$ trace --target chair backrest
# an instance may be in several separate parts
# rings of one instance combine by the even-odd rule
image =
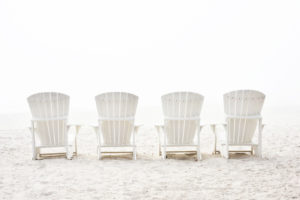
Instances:
[[[103,144],[106,145],[116,146],[123,145],[130,145],[133,131],[134,127],[134,120],[136,112],[138,101],[138,96],[129,93],[119,92],[110,92],[108,93],[101,94],[95,97],[96,103],[99,119],[100,129],[102,133]]]
[[[234,91],[224,94],[223,99],[224,97],[224,106],[225,114],[231,116],[251,116],[260,115],[263,105],[265,99],[265,95],[262,93],[258,91],[252,90],[236,90],[238,91]]]
[[[27,99],[35,126],[35,132],[39,139],[42,146],[63,146],[67,145],[68,141],[67,128],[67,122],[69,111],[69,96],[60,93],[52,92],[46,92],[44,93],[39,93],[32,95]]]
[[[265,98],[264,94],[258,91],[250,90],[237,90],[224,94],[223,99],[224,97],[224,110],[227,117],[227,122],[228,138],[229,144],[246,144],[251,143],[252,139],[257,127],[257,122],[260,117]]]
[[[170,93],[162,96],[162,103],[164,118],[164,131],[166,135],[167,144],[177,145],[186,144],[192,144],[194,140],[195,134],[199,127],[200,123],[200,115],[204,99],[202,95],[196,93],[188,92],[173,92],[175,93]]]

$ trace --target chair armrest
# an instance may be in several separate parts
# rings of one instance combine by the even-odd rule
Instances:
[[[163,133],[164,127],[164,125],[155,125],[155,128],[157,132],[159,137],[161,137],[159,136]]]
[[[76,132],[76,136],[77,136],[80,130],[83,126],[84,125],[74,124],[71,124],[67,125],[67,127],[68,132],[70,128],[73,127],[75,128]]]
[[[266,124],[262,124],[262,132],[264,128],[265,128]]]
[[[90,125],[90,126],[94,131],[97,135],[99,129],[99,125]]]
[[[224,130],[227,126],[227,124],[225,123],[219,123],[217,124],[210,124],[210,127],[213,133],[215,134],[216,132],[216,127],[219,126],[223,126]]]
[[[161,133],[159,132],[164,129],[164,125],[155,125],[155,126],[157,133]]]
[[[134,128],[134,132],[135,134],[139,132],[138,131],[140,128],[141,127],[144,125],[135,125]]]
[[[200,125],[199,127],[200,133],[204,127],[208,126],[208,124],[202,124],[204,125]]]

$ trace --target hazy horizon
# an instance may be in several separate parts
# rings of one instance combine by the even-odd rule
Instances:
[[[140,96],[139,106],[160,106],[160,96],[166,93],[176,91],[195,91],[205,96],[205,106],[219,106],[222,102],[222,95],[226,92],[238,89],[253,89],[261,91],[267,95],[265,106],[300,106],[300,11],[300,1],[226,1],[222,2],[206,1],[122,1],[118,0],[106,2],[90,1],[40,1],[2,0],[0,4],[0,64],[1,68],[0,79],[0,113],[12,113],[29,111],[26,98],[33,93],[47,91],[63,92],[71,96],[72,109],[95,109],[94,95],[109,91],[127,91]]]

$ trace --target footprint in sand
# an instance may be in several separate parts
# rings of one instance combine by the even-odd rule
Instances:
[[[45,163],[41,163],[38,167],[38,169],[42,169],[45,168],[46,164]]]
[[[44,196],[50,196],[54,194],[54,192],[50,191],[46,192],[42,192],[41,195]]]

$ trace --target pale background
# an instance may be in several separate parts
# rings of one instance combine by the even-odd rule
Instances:
[[[203,1],[125,0],[0,0],[0,200],[87,199],[175,199],[250,199],[300,199],[300,56],[300,1],[252,0],[248,1],[238,0]],[[218,155],[212,155],[214,136],[208,125],[203,128],[200,137],[203,160],[195,163],[195,155],[177,155],[163,161],[158,153],[158,137],[153,125],[162,121],[160,97],[164,93],[181,90],[188,90],[203,94],[205,98],[200,124],[223,122],[222,93],[237,89],[255,89],[264,92],[267,96],[262,115],[265,126],[262,134],[263,158],[242,154],[231,154],[229,161]],[[67,122],[84,125],[78,135],[78,155],[71,161],[64,158],[58,158],[32,161],[32,135],[27,127],[30,123],[30,114],[26,100],[29,95],[43,91],[57,91],[71,95],[71,112]],[[97,124],[97,117],[94,96],[105,91],[128,91],[136,94],[140,97],[135,124],[144,124],[136,135],[137,161],[132,161],[131,155],[106,156],[100,162],[97,158],[97,138],[90,124]]]
[[[58,91],[71,95],[72,110],[95,110],[94,95],[109,91],[127,91],[137,94],[140,98],[139,106],[160,106],[160,95],[165,93],[180,90],[199,92],[205,96],[205,106],[222,105],[222,93],[237,89],[257,89],[267,94],[266,106],[289,106],[300,105],[300,1],[173,1],[116,1],[71,1],[60,0],[46,1],[0,0],[0,89],[1,93],[0,104],[0,114],[11,113],[29,112],[26,99],[30,94],[43,91]]]

